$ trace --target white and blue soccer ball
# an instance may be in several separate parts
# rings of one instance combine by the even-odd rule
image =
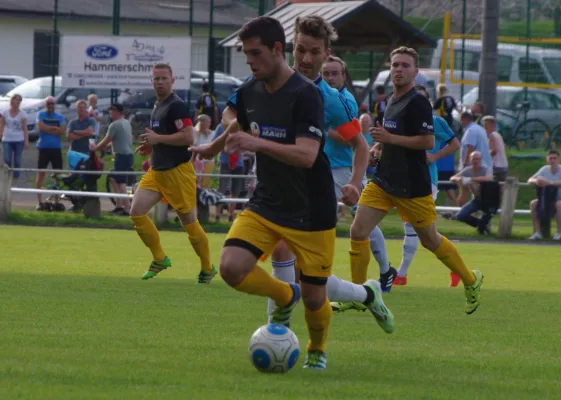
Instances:
[[[296,335],[288,328],[283,325],[277,324],[270,324],[259,327],[253,334],[248,347],[250,360],[257,370],[268,373],[286,373],[295,365],[299,357],[299,343]]]

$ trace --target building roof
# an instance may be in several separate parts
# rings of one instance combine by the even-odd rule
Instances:
[[[391,11],[374,0],[365,1],[349,1],[333,2],[284,4],[266,14],[280,21],[285,30],[287,45],[290,51],[293,40],[295,18],[310,15],[317,15],[321,16],[331,23],[338,31],[339,38],[332,47],[336,49],[351,51],[378,50],[385,49],[392,43],[392,39],[397,38],[396,46],[407,45],[414,47],[436,47],[436,42]],[[223,47],[240,47],[236,32],[219,42]]]
[[[121,0],[120,18],[124,22],[180,24],[189,23],[189,0]],[[69,18],[78,20],[89,19],[99,19],[106,20],[112,18],[113,10],[113,0],[59,0],[59,15],[63,18]],[[240,27],[240,21],[248,20],[257,16],[257,11],[238,0],[214,0],[214,22],[215,26]],[[0,5],[0,14],[39,16],[53,16],[54,1],[34,0],[1,0]],[[208,24],[210,15],[209,0],[194,0],[193,20],[195,24]]]

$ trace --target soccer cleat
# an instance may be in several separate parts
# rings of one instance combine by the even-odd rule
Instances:
[[[203,270],[202,269],[198,275],[197,279],[198,283],[203,284],[210,284],[210,283],[215,276],[216,276],[218,272],[215,266],[213,264],[212,266],[212,270],[209,272]]]
[[[452,287],[457,287],[461,280],[461,277],[452,272],[450,272],[451,281],[450,282],[449,286]]]
[[[367,310],[367,308],[364,304],[354,301],[356,302],[331,302],[330,304],[333,312],[344,312],[350,310],[363,311],[363,312]]]
[[[393,282],[393,285],[396,286],[403,286],[407,285],[407,276],[401,277],[398,275],[397,275]]]
[[[291,300],[287,305],[282,307],[278,306],[275,307],[270,316],[270,323],[283,325],[289,327],[291,314],[300,299],[301,295],[300,290],[300,286],[295,283],[289,283],[293,291],[293,296]]]
[[[153,261],[150,265],[149,270],[143,274],[142,279],[145,280],[155,277],[158,273],[166,269],[171,267],[171,260],[166,256],[163,260],[159,261]]]
[[[476,280],[474,284],[469,286],[465,286],[464,290],[466,299],[465,311],[467,315],[474,313],[477,309],[480,303],[480,291],[484,276],[479,270],[472,270]]]
[[[384,331],[389,334],[394,331],[394,318],[392,313],[385,305],[382,298],[382,292],[381,288],[380,283],[374,280],[368,280],[363,284],[371,289],[374,295],[373,301],[367,305],[368,308],[375,317],[377,322]]]
[[[385,274],[381,274],[380,276],[380,280],[379,282],[382,289],[382,292],[390,292],[392,287],[393,282],[397,275],[397,270],[390,265],[389,269]]]
[[[303,368],[319,370],[323,370],[326,369],[327,359],[326,353],[317,350],[315,351],[309,351],[306,357]]]

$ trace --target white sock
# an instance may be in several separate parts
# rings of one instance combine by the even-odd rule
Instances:
[[[413,227],[408,223],[404,223],[404,229],[405,233],[404,240],[402,248],[402,258],[400,267],[398,271],[398,276],[405,277],[407,273],[418,247],[419,240],[417,235]]]
[[[294,270],[295,262],[295,258],[288,261],[272,261],[272,275],[278,279],[284,282],[291,283],[295,281],[295,268]],[[271,299],[268,299],[268,315],[270,315],[276,306],[275,302]]]
[[[328,277],[327,284],[327,294],[330,301],[339,302],[349,302],[356,301],[362,303],[366,302],[367,296],[366,288],[362,285],[355,284],[351,282],[340,279],[333,275]]]
[[[386,244],[385,239],[382,232],[377,225],[370,233],[370,245],[371,251],[379,266],[380,274],[384,274],[388,272],[390,267],[387,255]]]

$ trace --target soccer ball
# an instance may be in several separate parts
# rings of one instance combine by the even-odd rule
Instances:
[[[249,342],[249,357],[255,368],[261,372],[274,373],[286,373],[295,365],[299,357],[299,343],[295,334],[288,328],[283,325],[277,324],[269,324],[259,327],[253,334]]]

